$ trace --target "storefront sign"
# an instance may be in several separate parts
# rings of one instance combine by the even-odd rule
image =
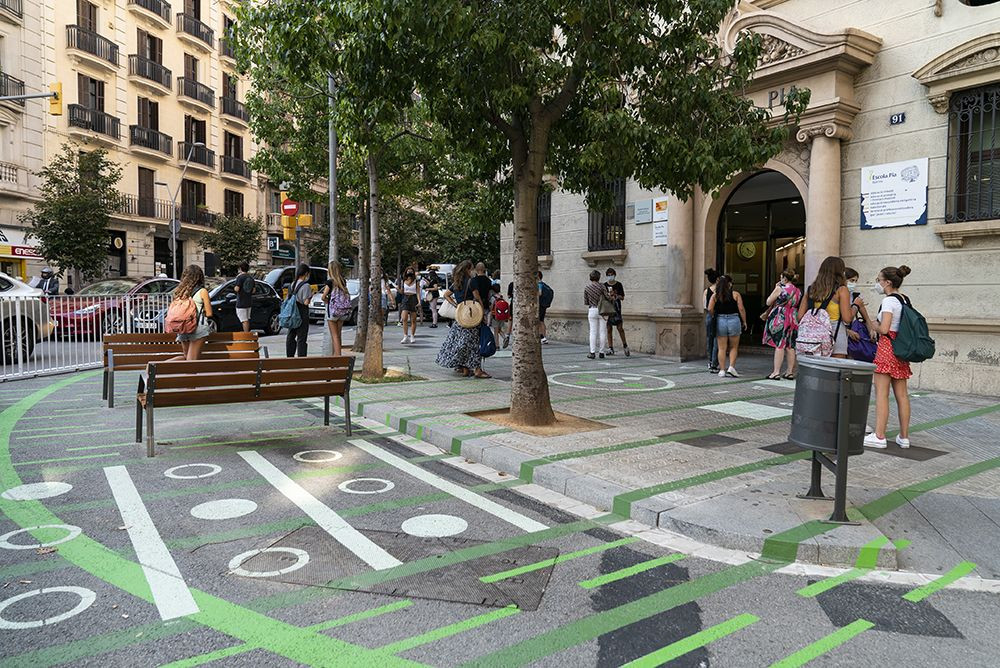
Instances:
[[[664,246],[668,244],[668,221],[656,221],[653,225],[653,246]]]
[[[654,222],[661,221],[668,221],[668,197],[657,197],[652,200],[652,205],[653,209],[652,214],[652,219]]]
[[[653,219],[653,206],[651,198],[635,202],[635,223],[638,224],[650,223]]]
[[[269,236],[267,239],[267,245],[268,251],[273,252],[278,251],[279,247],[280,238],[275,236]]]
[[[928,158],[920,158],[912,160],[865,167],[861,168],[861,229],[868,229],[927,224],[928,174]]]
[[[25,240],[25,235],[23,231],[9,228],[5,229],[0,228],[0,256],[20,258],[30,258],[41,259],[35,248],[27,244]]]

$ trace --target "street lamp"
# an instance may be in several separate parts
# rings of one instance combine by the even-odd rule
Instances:
[[[180,190],[185,175],[196,148],[206,146],[205,142],[195,142],[190,145],[188,153],[181,172],[178,185],[175,191],[172,194],[167,183],[160,181],[154,182],[154,185],[162,186],[166,188],[171,200],[171,215],[170,230],[171,234],[172,272],[172,278],[178,279],[177,256],[177,233],[179,224],[176,213],[176,200]]]

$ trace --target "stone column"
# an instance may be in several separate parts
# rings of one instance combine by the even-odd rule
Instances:
[[[837,124],[830,123],[818,126],[801,128],[795,137],[801,142],[812,140],[809,167],[809,187],[806,214],[805,285],[809,285],[814,278],[822,261],[828,256],[840,255],[841,219],[841,138],[849,138],[849,130]]]
[[[683,201],[671,195],[668,204],[669,210],[667,255],[666,262],[666,304],[670,306],[691,305],[691,272],[693,264],[693,224],[694,208],[693,197]]]

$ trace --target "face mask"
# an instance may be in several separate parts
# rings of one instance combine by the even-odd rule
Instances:
[[[616,281],[616,280],[615,276],[609,276],[607,279],[608,283],[614,284]]]
[[[876,282],[875,286],[874,284],[874,289],[876,293],[881,295],[885,294],[884,286],[880,283]]]
[[[852,292],[855,292],[857,287],[856,283],[852,282],[848,282],[847,285],[848,290]]]

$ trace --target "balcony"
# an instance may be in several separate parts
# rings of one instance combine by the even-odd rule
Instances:
[[[156,62],[140,55],[133,54],[128,57],[129,80],[135,83],[140,84],[158,94],[169,94],[172,90],[172,75],[171,70]]]
[[[248,126],[249,118],[245,105],[234,98],[226,97],[220,97],[220,104],[221,114],[226,118],[223,120],[228,120],[244,127]]]
[[[171,4],[162,0],[128,0],[128,6],[129,10],[134,11],[139,15],[151,19],[152,23],[163,28],[169,28],[171,24],[170,20],[171,12]]]
[[[223,37],[220,37],[219,42],[220,57],[231,62],[231,63],[235,64],[235,53],[227,38]]]
[[[0,72],[0,96],[6,96],[21,95],[25,94],[25,86],[24,82],[8,74]],[[6,101],[5,104],[15,109],[23,109],[26,101],[22,100],[16,100]]]
[[[22,0],[0,0],[0,15],[12,22],[19,25],[23,16]]]
[[[210,112],[215,110],[214,103],[215,97],[214,90],[203,84],[193,79],[182,77],[178,77],[178,93],[181,102],[185,102],[202,110]]]
[[[68,104],[70,131],[88,136],[96,135],[96,139],[112,140],[116,142],[121,138],[120,123],[118,118],[99,110],[87,108],[78,104]]]
[[[120,213],[126,216],[146,218],[166,221],[170,220],[171,205],[170,201],[140,196],[126,194],[123,197]]]
[[[225,155],[222,158],[221,168],[223,177],[237,177],[238,180],[250,181],[251,177],[251,169],[248,161],[241,158]]]
[[[182,163],[187,160],[188,155],[190,154],[190,167],[197,169],[201,169],[214,171],[216,160],[215,152],[204,146],[198,146],[193,143],[187,142],[180,142],[178,145],[178,158]]]
[[[146,155],[157,158],[162,159],[172,156],[172,138],[168,135],[159,131],[137,125],[131,125],[129,129],[130,145],[133,149]]]
[[[81,27],[77,25],[67,25],[67,47],[76,58],[101,67],[107,70],[114,71],[118,68],[119,50],[117,44],[93,31]]]
[[[177,16],[177,31],[179,38],[204,51],[210,51],[214,49],[214,31],[207,25],[195,17],[180,12]]]
[[[17,164],[6,162],[0,162],[0,190],[9,192],[12,191],[23,193],[28,193],[28,179],[29,171]]]
[[[182,203],[178,208],[178,217],[181,222],[209,227],[213,226],[218,215],[205,209],[203,205],[192,205]]]

